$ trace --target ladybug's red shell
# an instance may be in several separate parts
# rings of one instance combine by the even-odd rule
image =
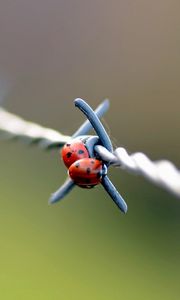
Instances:
[[[67,143],[63,146],[61,153],[63,161],[67,168],[68,168],[76,161],[83,158],[88,158],[89,156],[89,154],[85,146],[82,141],[78,140],[74,140],[74,141]]]
[[[88,188],[92,187],[100,183],[101,181],[102,176],[103,172],[103,167],[102,162],[96,159],[92,158],[86,158],[78,160],[71,165],[69,169],[69,175],[74,182],[81,187]]]

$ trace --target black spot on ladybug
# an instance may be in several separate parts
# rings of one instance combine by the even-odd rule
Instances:
[[[66,154],[67,158],[70,158],[72,154],[73,153],[69,152]]]
[[[77,168],[81,165],[78,163],[76,163],[75,166]]]
[[[86,169],[87,174],[90,174],[91,173],[91,169],[89,168]]]
[[[71,144],[66,144],[67,147],[70,147]]]
[[[78,153],[79,154],[83,154],[85,152],[83,150],[79,150]]]
[[[94,164],[95,163],[94,160],[91,160],[91,164]]]

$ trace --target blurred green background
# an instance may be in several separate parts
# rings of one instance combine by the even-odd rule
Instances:
[[[59,130],[69,135],[75,131],[85,118],[74,108],[73,99],[77,97],[83,97],[95,108],[105,96],[111,100],[111,107],[105,118],[111,137],[117,146],[125,146],[130,152],[143,151],[153,159],[167,158],[180,166],[179,118],[180,102],[180,2],[175,0],[144,1],[140,0],[123,1],[75,1],[9,0],[0,2],[0,95],[7,109],[28,119]],[[45,152],[34,146],[28,147],[20,143],[0,142],[0,299],[34,299],[64,299],[104,299],[123,299],[132,300],[164,299],[178,300],[180,296],[180,238],[180,201],[166,192],[152,185],[144,179],[126,173],[118,169],[110,169],[110,177],[128,203],[129,209],[127,216],[122,215],[101,187],[89,191],[76,188],[63,202],[51,207],[47,204],[48,197],[64,180],[66,171],[61,162],[57,151]]]

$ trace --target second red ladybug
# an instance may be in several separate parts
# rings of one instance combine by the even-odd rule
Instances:
[[[103,165],[102,161],[92,158],[84,158],[74,162],[70,167],[69,170],[69,175],[71,178],[78,186],[86,188],[90,188],[100,183],[101,183],[102,176],[106,174],[107,170],[105,166]]]

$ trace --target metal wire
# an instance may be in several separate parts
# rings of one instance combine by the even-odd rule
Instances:
[[[177,196],[180,197],[180,170],[178,170],[172,162],[166,160],[152,161],[143,153],[141,152],[130,154],[129,155],[125,148],[120,147],[116,149],[112,154],[105,148],[99,145],[95,146],[95,150],[102,159],[107,162],[114,166],[120,167],[124,170],[128,171],[131,173],[143,176],[158,186],[160,186]]]
[[[128,154],[125,148],[120,147],[120,148],[115,149],[113,153],[109,152],[105,147],[98,145],[94,147],[101,159],[107,162],[114,166],[116,166],[131,173],[143,176],[155,184],[164,188],[175,195],[180,197],[180,170],[177,169],[174,164],[167,160],[163,160],[152,162],[144,153],[138,152],[139,153]],[[70,137],[62,134],[57,131],[47,128],[41,126],[32,122],[28,122],[17,116],[8,112],[2,108],[0,108],[0,138],[11,139],[19,139],[29,144],[36,143],[43,148],[48,148],[61,146],[68,141],[69,141]]]
[[[40,147],[45,148],[54,147],[64,145],[70,138],[70,137],[62,134],[54,130],[40,126],[40,125],[30,122],[28,122],[17,116],[8,112],[2,108],[0,108],[0,137],[6,139],[19,139],[23,141],[28,144],[37,143]]]
[[[72,137],[62,134],[52,129],[46,128],[38,124],[26,121],[20,117],[14,114],[8,112],[0,106],[0,139],[19,139],[27,144],[31,144],[35,143],[44,149],[49,148],[59,147],[64,145],[70,139],[82,135],[86,134],[92,127],[89,121],[90,120],[86,120],[78,130],[74,133]],[[109,107],[109,100],[105,99],[96,109],[95,111],[98,117],[102,117]]]

